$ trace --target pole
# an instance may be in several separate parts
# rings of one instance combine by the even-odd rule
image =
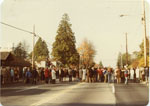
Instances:
[[[143,16],[144,26],[144,66],[147,66],[147,52],[146,45],[147,47],[146,42],[147,42],[146,39],[146,23],[145,10],[145,1],[143,0],[143,11],[144,9],[143,13],[144,12]]]
[[[128,50],[127,37],[127,32],[126,34],[126,65],[128,65]]]
[[[122,59],[122,44],[121,47],[121,68],[123,68]]]
[[[33,27],[33,45],[32,58],[32,70],[34,66],[34,51],[35,39],[35,24]]]

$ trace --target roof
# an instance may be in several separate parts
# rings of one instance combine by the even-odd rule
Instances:
[[[6,66],[31,66],[31,63],[27,61],[26,61],[22,58],[17,57],[10,52],[0,52],[0,60],[4,62],[1,63],[1,65]]]
[[[10,61],[9,65],[12,66],[31,66],[31,63],[27,61],[26,61],[22,58],[15,57],[13,61]]]
[[[7,59],[9,56],[10,54],[11,56],[11,52],[0,52],[0,60],[7,60]]]

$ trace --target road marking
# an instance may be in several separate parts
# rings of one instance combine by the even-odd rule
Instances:
[[[38,88],[38,86],[33,86],[35,87],[32,87],[20,90],[19,90],[15,92],[20,92],[32,89]]]
[[[113,83],[112,86],[112,92],[115,93],[115,88]]]
[[[46,97],[43,99],[42,99],[39,101],[28,106],[38,106],[48,102],[54,99],[56,99],[56,97],[58,97],[66,93],[67,92],[68,92],[82,84],[83,83],[78,83],[78,84],[71,86],[59,92],[57,92],[57,93],[52,95],[50,99],[50,97]]]

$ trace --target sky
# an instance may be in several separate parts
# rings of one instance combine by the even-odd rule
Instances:
[[[48,44],[49,51],[51,52],[52,45],[55,40],[56,33],[63,14],[66,13],[70,16],[70,22],[72,25],[72,30],[75,34],[76,42],[76,47],[78,47],[85,38],[92,42],[96,50],[96,54],[94,59],[96,63],[102,62],[104,66],[109,66],[116,67],[117,57],[120,52],[125,53],[125,33],[127,33],[128,41],[128,52],[131,53],[134,51],[140,51],[139,46],[142,41],[144,37],[144,27],[141,18],[143,15],[143,4],[142,0],[3,0],[2,4],[0,5],[1,9],[1,16],[0,20],[5,23],[24,29],[29,31],[33,31],[33,27],[35,24],[35,32],[43,38]],[[32,35],[15,29],[9,27],[4,25],[0,25],[1,38],[0,47],[12,47],[13,42],[15,46],[21,41],[25,41],[29,46],[29,51],[33,50],[32,49]],[[146,12],[147,36],[149,36],[149,5],[146,1]],[[120,17],[123,13],[124,17]]]

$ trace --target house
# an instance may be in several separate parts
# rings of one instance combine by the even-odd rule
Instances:
[[[10,62],[14,60],[14,57],[11,52],[0,52],[0,53],[1,66],[9,66]]]
[[[10,52],[0,52],[0,56],[1,66],[8,66],[15,67],[13,66],[24,67],[30,67],[31,65],[31,63],[27,61],[26,61],[22,58],[17,57]]]

